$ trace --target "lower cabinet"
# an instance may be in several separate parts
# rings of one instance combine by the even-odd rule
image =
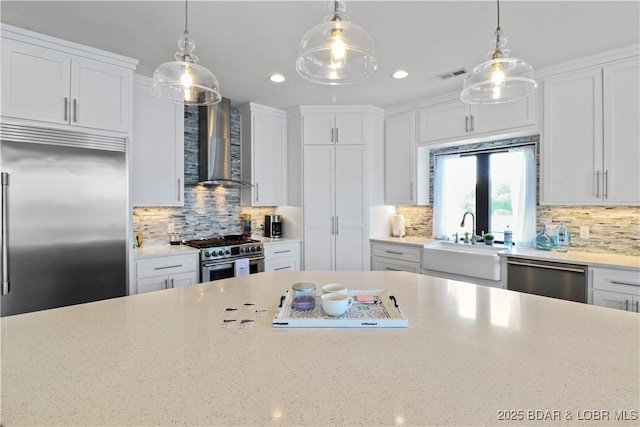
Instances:
[[[371,243],[371,271],[405,271],[420,274],[421,270],[422,247],[398,244]]]
[[[199,271],[199,253],[185,255],[174,255],[155,258],[149,258],[135,261],[136,294],[138,294],[166,289],[189,286],[198,283]]]
[[[300,242],[298,241],[293,242],[287,241],[281,242],[268,242],[264,244],[265,266],[265,271],[282,271],[286,270],[291,271],[300,271]]]
[[[591,271],[592,276],[593,294],[593,305],[602,306],[632,312],[640,313],[640,274],[632,271],[600,268],[593,268]]]

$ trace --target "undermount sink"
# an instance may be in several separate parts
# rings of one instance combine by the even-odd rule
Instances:
[[[500,258],[497,254],[506,248],[498,247],[486,245],[482,243],[475,245],[447,242],[443,241],[427,245],[423,248],[422,265],[423,269],[446,273],[495,281],[500,281]]]

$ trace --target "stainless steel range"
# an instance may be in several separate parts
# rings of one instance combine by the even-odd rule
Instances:
[[[241,266],[247,266],[250,274],[260,273],[264,271],[264,255],[263,244],[257,240],[246,239],[241,235],[230,235],[216,238],[206,238],[190,240],[183,240],[183,244],[200,249],[201,270],[200,281],[205,282],[234,277]]]

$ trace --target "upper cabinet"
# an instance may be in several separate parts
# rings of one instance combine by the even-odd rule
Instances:
[[[638,124],[640,113],[640,68],[638,56],[630,59],[612,62],[602,66],[564,73],[544,80],[543,126],[542,152],[543,156],[542,204],[558,204],[635,205],[640,204],[640,136]]]
[[[2,36],[2,116],[7,117],[94,130],[128,133],[130,128],[132,77],[137,61],[12,27],[3,25]]]
[[[429,185],[428,178],[429,158],[428,147],[416,145],[416,115],[413,111],[386,117],[385,125],[385,203],[389,205],[428,205],[428,191]]]
[[[134,115],[131,172],[131,197],[133,206],[184,206],[184,106],[161,100],[151,94],[152,79],[136,75],[134,89]]]
[[[240,107],[242,126],[241,146],[242,150],[242,180],[251,183],[252,187],[243,187],[241,191],[241,202],[243,206],[277,206],[286,204],[286,180],[287,174],[286,165],[287,125],[286,113],[280,110],[252,103],[248,103]]]
[[[526,98],[508,103],[487,105],[474,105],[466,104],[457,99],[423,108],[418,113],[418,142],[432,144],[479,137],[487,137],[518,132],[536,132],[536,121],[535,94]]]
[[[366,114],[354,113],[343,113],[338,115],[327,113],[306,113],[303,118],[303,136],[305,145],[328,144],[367,144],[367,138],[366,129],[368,125],[368,117]]]

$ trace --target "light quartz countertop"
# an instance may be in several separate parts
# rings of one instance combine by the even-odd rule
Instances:
[[[134,248],[132,252],[134,259],[139,259],[152,258],[164,256],[185,255],[192,253],[200,253],[199,249],[190,247],[185,245],[173,245],[168,244],[164,245],[143,246],[138,248]]]
[[[573,263],[587,265],[593,267],[604,267],[634,270],[640,272],[640,256],[630,256],[626,255],[597,253],[570,250],[564,253],[553,250],[549,251],[538,250],[531,248],[515,248],[499,252],[500,256],[520,258],[545,261]]]
[[[255,237],[256,240],[260,240],[264,245],[279,244],[284,243],[301,242],[301,239],[291,238],[285,238],[287,237],[279,238],[259,237]]]
[[[391,243],[407,245],[418,246],[422,247],[427,244],[432,243],[436,240],[429,237],[422,237],[406,236],[401,238],[397,237],[385,236],[383,237],[370,238],[370,242]]]
[[[557,418],[543,425],[638,425],[640,338],[640,314],[402,272],[268,272],[259,274],[10,317],[2,317],[2,425],[206,425],[217,426],[252,425],[532,425],[545,414]],[[388,289],[409,321],[408,328],[384,329],[273,329],[271,322],[282,294],[299,281],[344,283],[351,289]],[[589,420],[594,411],[608,411],[607,419]],[[625,411],[629,421],[616,420],[614,411]]]

